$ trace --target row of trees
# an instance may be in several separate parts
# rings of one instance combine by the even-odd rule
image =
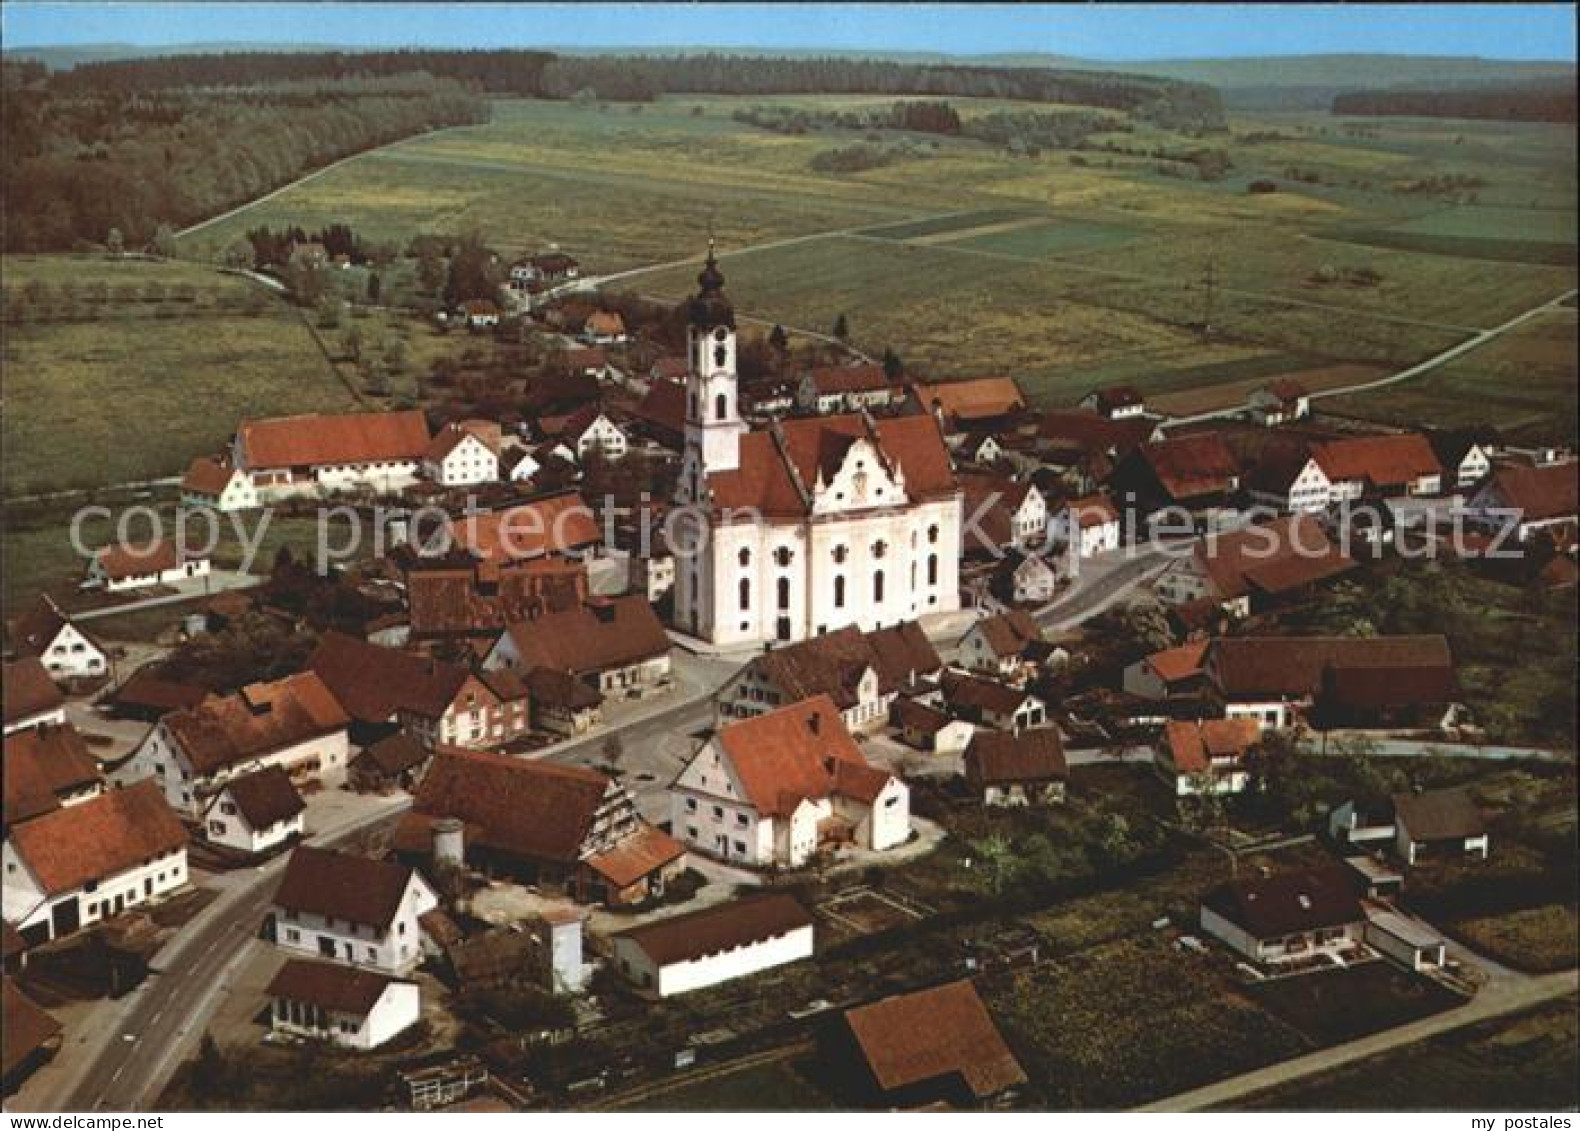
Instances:
[[[107,61],[81,65],[50,80],[58,89],[77,91],[155,91],[186,87],[244,87],[253,84],[407,74],[419,71],[488,92],[554,98],[588,95],[612,101],[646,101],[665,93],[748,95],[815,93],[983,97],[1095,106],[1127,112],[1172,128],[1222,129],[1225,119],[1219,93],[1208,85],[1142,75],[1033,68],[941,65],[858,58],[776,57],[722,54],[556,56],[545,51],[441,51],[240,53]]]
[[[299,89],[279,98],[262,89],[243,96],[211,91],[169,91],[131,97],[100,90],[74,91],[56,86],[56,78],[9,87],[0,117],[0,211],[5,215],[4,248],[9,251],[60,250],[83,244],[103,245],[116,229],[129,250],[147,245],[161,226],[178,228],[246,201],[336,159],[437,127],[486,120],[486,103],[453,82],[414,76],[381,83],[365,83],[305,102]]]
[[[1332,113],[1338,115],[1377,116],[1412,116],[1514,121],[1573,123],[1577,121],[1577,93],[1572,83],[1450,90],[1412,90],[1366,91],[1339,94],[1332,101]]]

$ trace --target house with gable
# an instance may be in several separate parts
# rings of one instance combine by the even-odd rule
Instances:
[[[495,482],[500,478],[498,450],[475,431],[460,423],[452,423],[439,430],[423,453],[422,472],[441,487],[460,487]]]
[[[61,691],[40,659],[33,655],[24,655],[17,659],[5,661],[0,671],[0,700],[3,704],[3,730],[5,735],[41,725],[65,723],[65,704]]]
[[[304,835],[305,803],[287,772],[279,764],[226,781],[212,797],[202,815],[203,836],[209,843],[240,852],[254,855],[270,851]]]
[[[73,621],[48,594],[41,594],[29,611],[12,624],[10,633],[12,648],[18,655],[36,657],[43,665],[53,680],[64,683],[80,680],[98,680],[110,673],[110,652],[98,639]]]
[[[962,662],[970,670],[1006,678],[1012,677],[1020,672],[1033,645],[1043,640],[1041,628],[1030,615],[1020,610],[1010,610],[977,621],[962,638],[958,650]]]
[[[89,752],[79,732],[70,723],[42,725],[8,734],[3,739],[3,826],[9,827],[45,814],[90,800],[104,793],[104,781],[99,764]]]
[[[820,695],[761,715],[723,724],[690,760],[671,786],[671,829],[687,847],[725,861],[755,867],[799,868],[816,854],[847,843],[878,852],[903,844],[910,836],[909,790],[900,779],[868,763],[830,698]]]
[[[282,949],[298,955],[319,958],[398,975],[414,969],[422,959],[420,916],[438,906],[437,893],[416,869],[395,862],[375,860],[338,851],[302,845],[293,849],[273,898],[264,929]]]
[[[260,502],[265,504],[290,496],[325,495],[339,491],[368,490],[387,495],[414,485],[431,440],[426,419],[420,410],[329,415],[317,414],[245,420],[239,426],[231,450],[231,464],[251,477]]]
[[[231,464],[204,457],[192,461],[180,484],[180,503],[185,508],[208,508],[221,512],[231,512],[256,508],[260,503],[251,477],[241,469]]]

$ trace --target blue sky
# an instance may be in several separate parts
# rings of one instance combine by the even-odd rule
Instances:
[[[151,4],[47,3],[7,0],[0,8],[0,25],[7,47],[117,43],[163,46],[212,41],[298,42],[355,46],[503,47],[518,46],[662,46],[691,45],[948,51],[961,54],[1036,51],[1116,60],[1353,52],[1479,56],[1507,59],[1575,59],[1576,22],[1572,5],[1545,5],[980,5],[531,4],[489,5],[461,15],[456,4]]]

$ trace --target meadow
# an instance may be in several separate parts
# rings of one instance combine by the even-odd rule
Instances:
[[[609,285],[673,299],[688,292],[708,232],[717,236],[737,308],[749,318],[825,333],[845,313],[855,346],[872,354],[893,347],[914,370],[940,376],[1009,372],[1043,403],[1066,403],[1114,375],[1161,395],[1232,381],[1205,366],[1289,355],[1311,371],[1339,362],[1401,368],[1574,286],[1574,139],[1560,127],[1404,119],[1341,120],[1317,113],[1236,115],[1227,135],[1191,140],[1136,122],[1096,136],[1087,150],[1026,156],[970,139],[817,127],[790,135],[734,121],[736,109],[766,105],[838,110],[893,101],[879,96],[720,98],[674,96],[644,106],[497,101],[491,123],[426,136],[359,159],[187,239],[190,254],[213,254],[255,224],[348,222],[367,236],[403,242],[418,233],[476,230],[507,255],[558,245],[581,257],[587,275],[622,275]],[[833,148],[864,144],[891,149],[903,143],[905,152],[861,173],[815,172],[812,160]],[[1221,180],[1203,181],[1186,158],[1200,148],[1222,148],[1228,162]],[[1026,105],[962,98],[951,101],[965,117]],[[1273,182],[1276,192],[1247,191],[1259,179]]]
[[[357,401],[328,365],[296,310],[245,281],[200,264],[79,256],[8,256],[0,265],[7,297],[3,355],[6,403],[3,426],[6,498],[179,476],[194,457],[221,451],[243,416],[352,409]]]

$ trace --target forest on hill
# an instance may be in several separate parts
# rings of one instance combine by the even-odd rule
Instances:
[[[60,84],[27,67],[7,62],[2,69],[6,91],[0,116],[0,213],[5,217],[3,246],[6,251],[59,250],[118,242],[129,250],[167,239],[171,231],[234,207],[332,161],[427,130],[484,121],[488,104],[455,81],[417,74],[332,81],[318,78],[272,85],[171,87],[128,92],[111,86]]]
[[[1332,112],[1337,115],[1372,116],[1405,116],[1531,122],[1573,123],[1577,120],[1576,89],[1572,83],[1543,82],[1518,85],[1461,89],[1363,91],[1340,94],[1333,99]]]

